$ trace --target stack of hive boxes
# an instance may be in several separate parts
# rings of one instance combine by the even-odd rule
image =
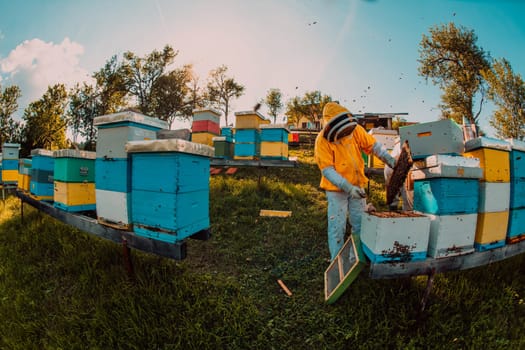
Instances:
[[[512,150],[510,154],[510,175],[511,189],[509,215],[509,221],[507,233],[507,243],[514,243],[525,239],[525,142],[512,139],[508,140],[512,147]]]
[[[71,212],[90,211],[96,209],[95,182],[95,163],[96,153],[92,152],[68,149],[54,151],[55,164],[54,162],[54,206],[63,210]]]
[[[235,113],[236,121],[235,141],[234,150],[234,159],[239,160],[251,160],[258,159],[260,155],[260,126],[268,123],[267,121],[262,115],[255,111],[243,111]]]
[[[288,136],[290,132],[286,126],[282,124],[264,124],[260,126],[260,138],[261,142],[260,151],[260,155],[261,159],[269,159],[284,160],[288,159]]]
[[[12,143],[4,143],[2,146],[2,163],[1,180],[3,184],[7,184],[16,185],[18,181],[18,174],[19,156],[20,144]]]
[[[132,159],[131,210],[131,218],[134,232],[139,235],[167,242],[174,243],[201,231],[209,228],[209,183],[210,159],[214,153],[213,148],[209,146],[178,139],[139,141],[131,141],[126,144],[126,149]]]
[[[30,186],[30,194],[38,200],[49,201],[53,201],[54,193],[54,162],[53,151],[42,149],[35,149],[31,151],[32,160]]]
[[[220,113],[212,109],[201,109],[193,111],[193,115],[192,132],[191,141],[197,143],[213,146],[213,138],[220,135]]]
[[[474,139],[468,140],[465,144],[465,156],[477,158],[480,160],[480,165],[483,170],[483,174],[479,187],[479,203],[477,227],[475,241],[475,247],[477,251],[482,251],[499,247],[505,245],[509,216],[510,188],[510,157],[511,145],[507,142],[502,140],[485,137],[479,137]]]
[[[233,129],[229,127],[222,127],[221,130],[221,136],[214,137],[212,138],[213,144],[214,149],[215,147],[215,157],[225,159],[233,159],[234,150]]]
[[[94,120],[94,124],[98,129],[98,136],[95,165],[96,209],[99,222],[103,224],[121,229],[130,229],[130,222],[131,164],[125,149],[126,142],[137,140],[152,140],[156,138],[157,131],[167,128],[167,122],[131,111],[125,111],[97,117]]]
[[[398,132],[395,130],[391,130],[380,128],[372,128],[369,132],[376,140],[378,142],[382,144],[390,153],[394,147],[396,143],[398,136]],[[378,158],[372,154],[368,158],[368,168],[384,168],[384,163]]]
[[[459,156],[443,155],[428,156],[424,161],[417,162],[411,173],[411,177],[414,181],[414,209],[426,214],[431,220],[428,250],[428,255],[435,258],[452,256],[470,253],[474,251],[474,240],[476,232],[478,204],[478,184],[482,174],[479,159]]]
[[[27,192],[29,193],[30,188],[31,170],[31,166],[32,160],[27,158],[24,158],[19,160],[18,181],[18,189],[23,192]]]
[[[0,153],[0,185],[2,181],[2,175],[1,177],[2,173],[2,153]]]

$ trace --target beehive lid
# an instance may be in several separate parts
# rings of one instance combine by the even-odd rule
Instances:
[[[155,140],[133,141],[128,141],[125,146],[126,152],[131,153],[167,152],[175,152],[188,153],[202,156],[213,157],[214,155],[214,148],[204,144],[197,143],[179,139],[166,139],[164,140]]]
[[[480,167],[480,162],[479,158],[473,158],[460,156],[444,155],[441,154],[429,156],[425,158],[424,167],[434,167],[440,165],[452,166],[471,167]],[[419,163],[415,164],[416,168]]]
[[[516,150],[525,152],[525,142],[515,139],[509,139],[505,140],[510,143],[513,150]]]
[[[31,151],[31,156],[42,156],[53,157],[53,151],[44,149],[34,149],[32,150]]]
[[[20,144],[16,143],[4,143],[3,146],[3,148],[18,148],[18,149],[20,148]]]
[[[477,137],[479,138],[472,139],[465,142],[465,150],[466,152],[481,148],[488,148],[507,151],[511,151],[512,147],[510,143],[504,140],[494,138],[484,137]]]
[[[260,118],[262,120],[266,120],[266,119],[263,115],[258,112],[254,111],[240,111],[238,112],[234,112],[235,116],[256,116]]]
[[[124,111],[116,113],[100,116],[94,118],[94,125],[97,126],[117,123],[122,122],[132,122],[162,129],[167,129],[169,124],[165,121],[156,118],[147,116],[137,112],[129,111]]]
[[[214,109],[210,108],[206,108],[204,109],[194,109],[192,112],[192,114],[206,113],[208,112],[220,117],[221,113],[218,111]]]
[[[290,132],[286,124],[263,124],[259,126],[261,127],[259,128],[264,129],[284,129],[288,132]]]
[[[92,159],[96,159],[96,152],[85,151],[81,150],[67,149],[62,149],[53,152],[53,156],[56,158],[75,158]]]
[[[338,300],[340,297],[357,277],[365,265],[366,259],[362,251],[360,239],[358,235],[352,234],[343,246],[337,256],[332,261],[324,274],[325,280],[325,301],[329,304],[331,304]]]
[[[398,132],[397,130],[393,130],[381,128],[372,128],[369,132],[369,134],[374,135],[387,135],[398,136]]]

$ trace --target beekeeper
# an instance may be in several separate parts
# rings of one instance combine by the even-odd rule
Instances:
[[[336,102],[328,102],[323,109],[323,120],[325,125],[316,138],[314,154],[316,162],[321,171],[321,178],[320,187],[325,190],[328,204],[328,245],[332,261],[336,257],[339,251],[343,247],[347,218],[352,228],[352,232],[360,235],[361,217],[365,209],[366,203],[364,188],[368,180],[364,172],[364,160],[361,153],[374,154],[385,163],[394,168],[395,160],[380,143],[376,141],[374,137],[366,132],[364,128],[357,124],[350,111]]]

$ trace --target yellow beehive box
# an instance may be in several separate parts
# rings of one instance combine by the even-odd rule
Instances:
[[[2,182],[13,182],[13,183],[18,181],[18,170],[2,170],[2,179],[1,177]]]
[[[484,250],[494,248],[505,244],[509,215],[509,211],[505,211],[501,212],[494,212],[478,213],[476,233],[475,236],[475,245],[477,250]]]
[[[235,112],[236,121],[235,124],[236,129],[259,129],[260,125],[265,124],[270,121],[266,119],[259,113],[254,111],[243,111],[241,112]]]
[[[19,173],[18,176],[18,188],[23,191],[29,192],[30,188],[30,181],[31,177],[30,175],[22,174]]]
[[[288,144],[281,142],[272,142],[262,141],[260,148],[260,154],[261,158],[284,159],[288,158]]]
[[[205,132],[200,132],[196,133],[192,133],[191,136],[191,141],[196,143],[205,144],[213,147],[213,138],[217,136],[217,135],[211,133]]]
[[[464,153],[464,157],[479,158],[480,162],[480,166],[483,170],[483,176],[481,181],[492,182],[510,182],[510,165],[509,152],[507,151],[485,148],[481,148]]]
[[[54,181],[54,201],[63,204],[67,206],[79,206],[95,204],[96,202],[95,187],[95,183],[74,183]]]

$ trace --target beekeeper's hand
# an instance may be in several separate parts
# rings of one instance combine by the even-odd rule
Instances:
[[[364,198],[366,197],[366,193],[364,189],[357,186],[354,186],[350,184],[349,188],[344,190],[350,195],[351,198],[358,199]]]
[[[323,175],[333,184],[343,191],[349,194],[353,198],[364,198],[366,195],[365,191],[361,188],[353,185],[348,182],[342,175],[337,172],[333,166],[328,166],[322,170]]]

